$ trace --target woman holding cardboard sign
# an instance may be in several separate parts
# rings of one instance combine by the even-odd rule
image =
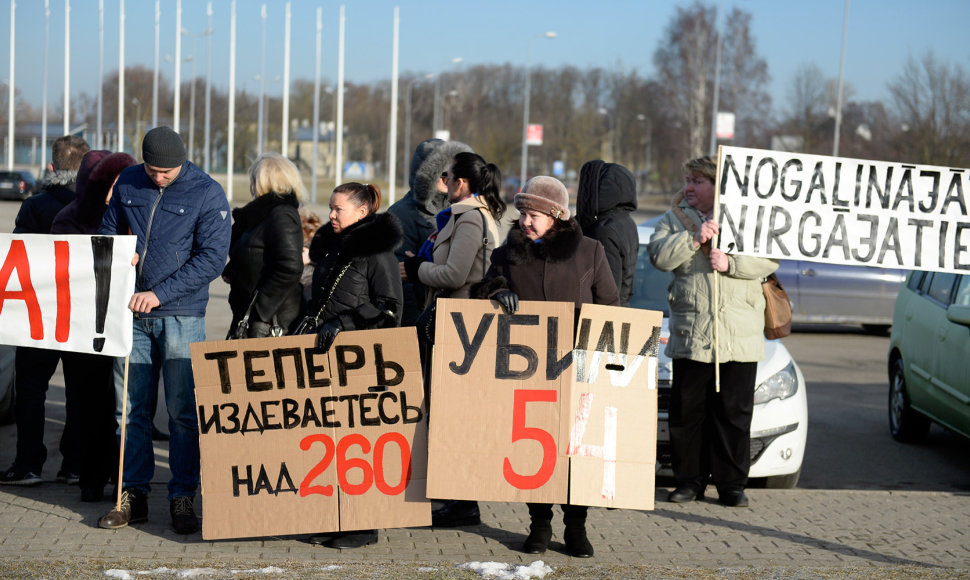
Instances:
[[[330,199],[330,221],[319,228],[310,243],[309,258],[316,264],[313,275],[312,296],[307,315],[297,330],[297,334],[317,333],[317,347],[325,351],[331,347],[338,333],[344,331],[386,328],[399,326],[402,312],[403,295],[397,260],[393,251],[400,243],[402,235],[400,223],[389,213],[377,214],[381,201],[381,192],[376,186],[352,182],[336,187]],[[378,542],[377,529],[312,535],[308,542],[342,549],[358,547]]]
[[[519,300],[573,302],[578,310],[583,303],[620,306],[619,296],[603,245],[598,241],[585,237],[577,221],[570,217],[568,192],[562,183],[552,177],[538,176],[529,180],[521,193],[515,195],[513,204],[520,212],[519,220],[509,233],[507,243],[492,254],[492,262],[483,282],[472,289],[473,297],[496,299],[508,314],[517,311]],[[563,505],[564,539],[568,552],[575,557],[592,557],[594,550],[587,537],[585,526],[587,506]],[[530,532],[523,546],[523,551],[530,554],[545,553],[552,536],[552,505],[528,503],[531,519]]]
[[[760,280],[778,269],[778,261],[757,257],[729,255],[712,246],[711,239],[720,231],[714,219],[716,163],[710,156],[687,161],[684,166],[686,184],[659,222],[648,246],[651,261],[660,270],[674,272],[674,279],[667,291],[670,304],[670,337],[665,352],[673,361],[672,393],[669,421],[673,468],[677,486],[667,499],[677,504],[702,499],[709,479],[717,487],[719,504],[744,508],[749,502],[744,492],[750,465],[750,431],[757,363],[764,355],[764,298]],[[720,287],[717,311],[711,305],[717,276]],[[715,360],[720,368],[720,390],[715,389]],[[720,336],[715,356],[714,329],[717,323]]]

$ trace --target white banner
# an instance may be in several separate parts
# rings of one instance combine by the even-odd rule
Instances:
[[[719,247],[726,252],[782,259],[797,259],[828,263],[963,273],[970,271],[970,219],[968,215],[969,170],[963,169],[873,161],[722,146],[718,157],[719,221],[721,228]]]
[[[39,235],[35,234],[0,234],[0,344],[5,344],[116,356],[126,356],[130,353],[132,341],[132,312],[127,308],[135,286],[135,268],[130,265],[135,252],[136,236]]]

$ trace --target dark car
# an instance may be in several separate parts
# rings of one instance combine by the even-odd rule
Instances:
[[[893,309],[899,289],[905,279],[906,271],[865,266],[843,265],[791,260],[781,260],[776,274],[784,287],[792,304],[792,323],[831,324],[859,324],[871,332],[885,334],[893,322]]]
[[[36,186],[36,179],[30,171],[24,170],[4,170],[0,172],[0,199],[9,200],[23,200],[30,196],[34,191]]]

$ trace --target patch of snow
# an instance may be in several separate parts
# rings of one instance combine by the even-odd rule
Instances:
[[[515,565],[497,562],[471,562],[460,564],[459,568],[471,570],[483,578],[501,580],[523,580],[540,579],[553,572],[553,569],[540,560],[527,565]]]
[[[281,574],[285,571],[279,567],[270,566],[259,569],[237,570],[231,570],[231,574],[248,573],[276,574]]]

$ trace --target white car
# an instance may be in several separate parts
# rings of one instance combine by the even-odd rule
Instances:
[[[751,430],[751,459],[750,478],[765,478],[764,485],[770,488],[794,488],[800,476],[807,435],[807,402],[805,381],[801,371],[780,340],[766,340],[766,358],[758,363]],[[662,311],[664,315],[662,337],[669,337],[667,289],[673,275],[656,269],[650,261],[646,246],[653,232],[656,218],[643,223],[638,229],[640,245],[638,255],[632,307]],[[671,476],[670,442],[667,424],[672,372],[672,362],[661,347],[659,356],[658,431],[658,475]]]

